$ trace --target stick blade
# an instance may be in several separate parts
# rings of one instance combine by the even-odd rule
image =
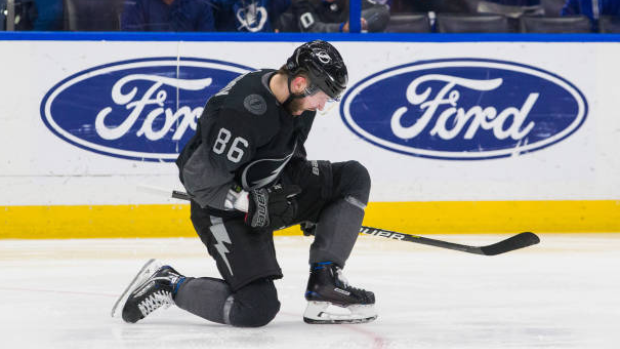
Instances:
[[[535,234],[531,232],[523,232],[504,240],[494,244],[486,246],[480,248],[481,252],[485,255],[493,256],[518,249],[526,247],[533,245],[538,244],[540,241],[539,237]]]

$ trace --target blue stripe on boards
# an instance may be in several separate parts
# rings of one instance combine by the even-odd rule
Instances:
[[[508,34],[504,33],[478,34],[399,33],[258,33],[232,33],[214,32],[186,33],[164,32],[27,32],[12,32],[0,31],[0,41],[177,41],[200,42],[305,42],[318,39],[334,42],[620,42],[620,34]]]

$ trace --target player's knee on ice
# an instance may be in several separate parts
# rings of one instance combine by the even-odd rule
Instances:
[[[342,166],[340,170],[340,176],[334,179],[336,180],[335,186],[342,197],[352,196],[367,205],[371,186],[371,179],[367,169],[359,162],[352,160],[334,165],[338,166]]]
[[[280,309],[280,303],[277,296],[277,291],[272,280],[262,279],[243,287],[233,294],[233,301],[228,311],[228,318],[230,325],[238,327],[258,327],[266,325],[275,318]]]

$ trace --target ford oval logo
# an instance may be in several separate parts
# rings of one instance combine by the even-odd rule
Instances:
[[[353,86],[346,94],[341,105],[341,115],[346,125],[355,133],[369,142],[392,151],[414,156],[439,159],[464,160],[478,160],[514,156],[542,149],[561,141],[575,132],[585,121],[588,109],[585,97],[574,85],[557,75],[531,66],[503,61],[480,59],[447,59],[413,63],[388,69],[368,77]]]
[[[191,137],[208,98],[224,87],[233,79],[254,69],[248,67],[221,61],[192,58],[162,57],[117,62],[84,70],[61,81],[46,94],[41,104],[41,116],[48,128],[62,139],[76,146],[98,153],[116,157],[145,161],[174,161],[183,146]]]

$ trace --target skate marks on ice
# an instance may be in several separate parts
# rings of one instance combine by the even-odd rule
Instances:
[[[151,257],[170,263],[180,272],[190,275],[217,276],[215,268],[198,239],[164,239],[60,240],[34,241],[0,240],[0,267],[4,277],[0,287],[0,320],[3,336],[3,347],[10,348],[284,348],[500,348],[615,348],[620,339],[617,328],[620,318],[620,277],[617,271],[620,261],[620,234],[541,234],[542,244],[489,259],[426,246],[361,236],[345,270],[350,282],[376,292],[379,318],[372,323],[357,325],[308,325],[303,322],[302,316],[306,303],[303,296],[308,276],[307,250],[312,239],[303,237],[277,237],[276,246],[285,278],[276,282],[282,310],[270,325],[256,329],[239,329],[210,323],[175,308],[157,311],[142,322],[130,325],[109,317],[109,310],[135,272]],[[452,242],[484,246],[502,236],[448,235]]]

